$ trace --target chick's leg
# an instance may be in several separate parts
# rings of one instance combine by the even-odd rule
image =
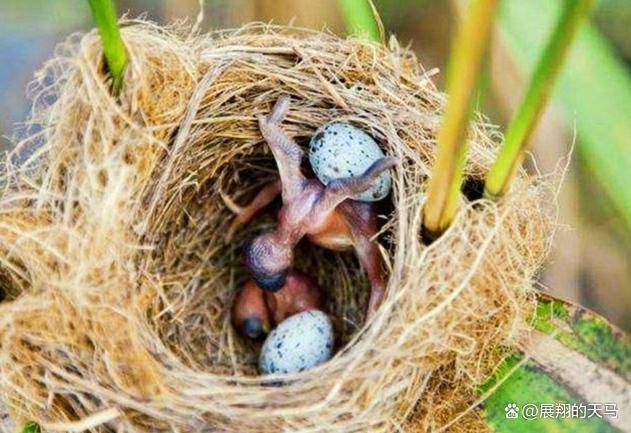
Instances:
[[[391,157],[385,157],[377,160],[360,176],[352,177],[345,177],[332,180],[326,187],[324,194],[318,205],[318,211],[323,212],[330,212],[347,199],[370,188],[374,181],[385,171],[393,167],[397,164],[398,160]]]
[[[230,241],[233,236],[235,231],[242,225],[246,224],[260,211],[269,205],[281,192],[282,188],[281,181],[277,180],[267,185],[261,189],[250,203],[244,207],[241,207],[235,204],[231,199],[226,196],[222,196],[227,207],[237,215],[227,233],[227,240]]]
[[[367,312],[367,320],[372,317],[383,300],[385,293],[385,284],[382,272],[382,258],[377,243],[372,243],[366,235],[360,235],[355,238],[354,248],[360,262],[364,270],[367,274],[371,288]]]
[[[301,163],[304,153],[300,146],[281,129],[279,125],[285,117],[289,108],[290,100],[288,96],[284,94],[276,103],[268,116],[259,116],[259,128],[263,137],[271,150],[277,165],[282,183],[282,195],[285,202],[290,201],[302,191],[305,178],[301,170]]]

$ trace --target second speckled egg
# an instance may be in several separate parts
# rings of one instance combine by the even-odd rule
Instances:
[[[326,185],[331,181],[338,178],[360,176],[377,160],[385,156],[376,141],[368,134],[359,128],[345,122],[331,122],[318,129],[311,140],[309,151],[309,161],[318,179]],[[352,198],[361,201],[377,201],[387,197],[391,187],[391,177],[389,172],[383,172],[369,189]]]
[[[332,355],[334,339],[332,322],[324,312],[317,310],[311,310],[294,315],[280,323],[268,336],[261,350],[259,361],[259,368],[262,374],[282,374],[302,372],[327,361]]]

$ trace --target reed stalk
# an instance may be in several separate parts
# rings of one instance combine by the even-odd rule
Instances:
[[[113,0],[88,0],[92,13],[93,19],[100,33],[102,41],[104,55],[109,73],[112,79],[112,85],[114,93],[118,95],[122,89],[124,72],[127,62],[127,54],[121,37],[117,19],[116,9]]]
[[[371,0],[337,0],[338,7],[344,20],[348,34],[362,35],[376,42],[384,42],[384,34],[383,27],[380,23],[374,4]]]
[[[594,0],[565,0],[562,13],[546,47],[536,67],[524,97],[514,118],[507,128],[504,141],[501,147],[497,158],[486,178],[484,196],[490,199],[497,199],[506,193],[509,188],[512,178],[523,160],[529,144],[529,140],[551,95],[556,80],[569,51],[570,47],[581,24],[590,12]]]
[[[424,237],[430,241],[438,237],[451,223],[456,213],[466,155],[466,134],[475,90],[478,84],[483,57],[487,47],[494,14],[498,0],[472,0],[463,16],[453,43],[451,58],[446,77],[448,100],[445,116],[437,139],[438,146],[436,163],[433,168],[428,188],[428,197],[423,213]]]

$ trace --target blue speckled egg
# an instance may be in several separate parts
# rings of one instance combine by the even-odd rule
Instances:
[[[302,372],[329,360],[332,355],[334,339],[332,323],[326,314],[318,310],[310,310],[290,317],[282,322],[269,335],[265,341],[260,354],[259,363],[259,368],[262,374],[282,374]]]
[[[338,178],[362,175],[375,161],[385,156],[376,141],[364,131],[350,124],[341,122],[333,122],[325,125],[316,131],[310,142],[309,153],[310,164],[319,180],[326,185],[332,180]],[[377,201],[387,197],[391,187],[391,178],[390,173],[386,171],[377,179],[369,189],[352,198],[361,201]]]

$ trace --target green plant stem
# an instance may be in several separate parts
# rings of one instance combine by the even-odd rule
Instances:
[[[579,33],[558,81],[553,97],[556,104],[575,127],[578,136],[577,145],[577,158],[589,175],[589,182],[598,185],[598,190],[607,200],[602,203],[606,212],[616,211],[610,215],[626,225],[615,227],[631,231],[631,189],[628,184],[631,171],[631,153],[628,148],[631,141],[631,124],[628,113],[631,113],[631,76],[627,66],[616,54],[609,42],[592,23],[586,22]],[[555,24],[563,4],[562,0],[503,0],[498,16],[498,26],[502,33],[504,44],[518,67],[524,71],[533,70],[547,42],[543,29],[551,29]],[[537,23],[538,31],[533,31],[532,23]]]
[[[516,116],[509,125],[506,132],[505,138],[496,161],[487,176],[485,184],[485,197],[495,199],[505,194],[517,169],[521,164],[528,146],[530,138],[550,97],[554,84],[566,57],[570,46],[581,24],[590,11],[594,0],[565,0],[563,12],[543,53],[537,65],[523,100],[517,111]]]
[[[452,53],[446,79],[447,85],[448,101],[445,116],[437,140],[438,145],[437,158],[428,187],[428,199],[423,211],[424,234],[431,239],[438,237],[449,226],[455,215],[466,155],[466,135],[474,92],[478,83],[483,57],[487,47],[494,14],[497,4],[497,0],[472,0],[462,20],[453,43]]]
[[[379,42],[381,39],[381,33],[371,5],[370,0],[337,0],[338,6],[344,20],[348,33],[358,35],[365,36],[374,41]]]
[[[108,70],[112,79],[112,87],[117,96],[122,88],[124,71],[127,63],[127,56],[118,25],[116,11],[113,0],[88,0],[91,9],[94,22],[99,29],[103,45],[103,50]]]

